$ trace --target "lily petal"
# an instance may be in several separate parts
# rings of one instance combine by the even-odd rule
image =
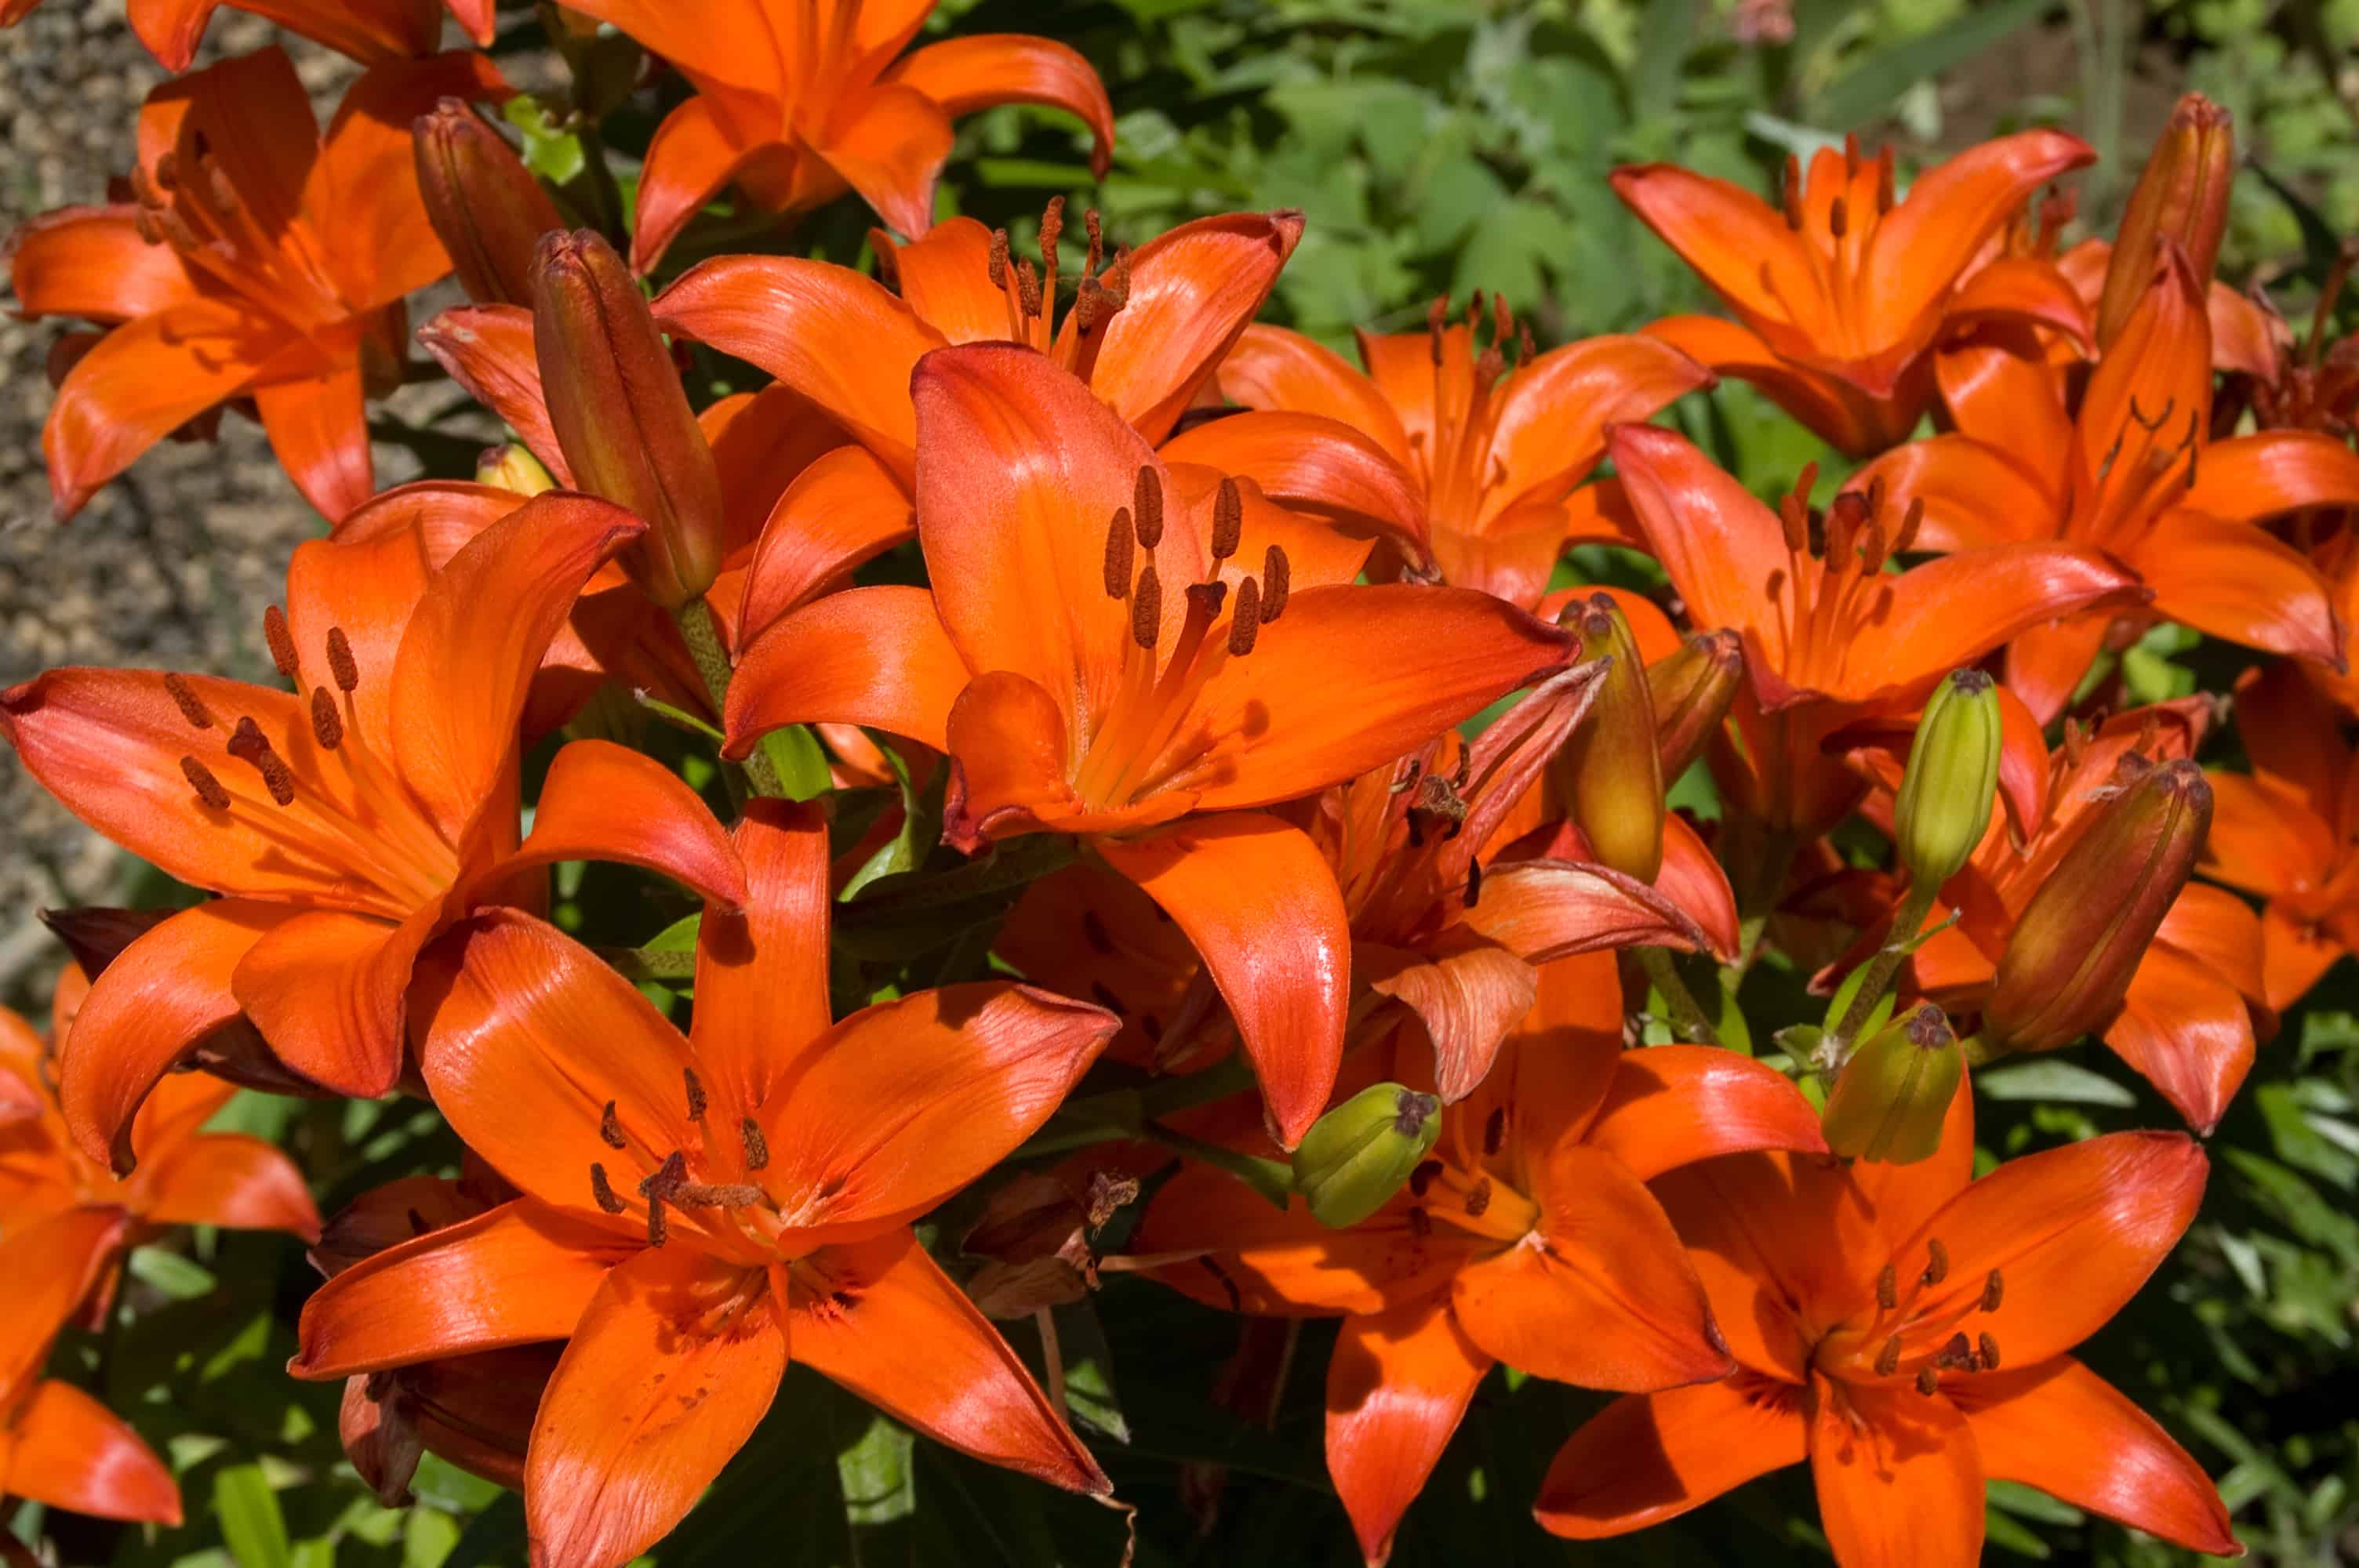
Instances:
[[[12,1232],[0,1251],[11,1285],[10,1335],[0,1340],[0,1387],[13,1390],[27,1387],[46,1361],[59,1329],[71,1318],[112,1262],[126,1236],[130,1217],[120,1207],[85,1205],[66,1208]]]
[[[1368,437],[1405,469],[1412,462],[1412,450],[1399,416],[1373,381],[1335,352],[1306,336],[1287,329],[1257,323],[1245,327],[1218,371],[1218,387],[1227,397],[1249,409],[1313,415],[1332,418]]]
[[[2178,508],[2161,516],[2125,553],[2125,561],[2151,587],[2155,613],[2245,645],[2306,658],[2338,668],[2343,664],[2343,632],[2334,609],[2332,590],[2307,557],[2255,525]]]
[[[369,500],[375,489],[365,420],[360,369],[357,361],[332,365],[318,374],[292,380],[273,380],[255,388],[253,396],[275,457],[309,503],[332,524]]]
[[[144,1218],[158,1224],[205,1224],[236,1228],[281,1230],[314,1242],[321,1224],[303,1175],[284,1152],[259,1138],[218,1132],[192,1138],[152,1163],[145,1177],[149,1196],[143,1209]]]
[[[1605,431],[1613,426],[1646,421],[1679,397],[1714,384],[1712,373],[1684,352],[1659,338],[1638,335],[1610,335],[1585,339],[1548,351],[1516,371],[1502,395],[1492,448],[1495,462],[1504,465],[1505,478],[1484,511],[1485,518],[1501,515],[1526,503],[1559,500],[1603,457]]]
[[[2253,1065],[2256,1048],[2253,1021],[2243,996],[2212,964],[2158,940],[2142,957],[2119,1013],[2103,1033],[2107,1044],[2170,1101],[2195,1131],[2208,1135],[2216,1127]]]
[[[1694,1160],[1751,1150],[1779,1149],[1815,1154],[1825,1152],[1817,1113],[1785,1076],[1756,1061],[1713,1046],[1666,1045],[1622,1054],[1604,1099],[1583,1141],[1612,1157],[1643,1182]]]
[[[1807,1456],[1799,1389],[1741,1373],[1724,1380],[1620,1398],[1574,1433],[1552,1459],[1534,1511],[1542,1528],[1567,1539],[1593,1540],[1623,1534],[1680,1516],[1760,1475],[1799,1463]]]
[[[787,487],[763,525],[745,582],[737,632],[740,647],[747,645],[783,615],[818,594],[830,583],[879,554],[915,535],[916,521],[908,498],[891,470],[864,448],[844,446],[818,458]]]
[[[1608,433],[1608,449],[1647,544],[1688,606],[1690,622],[1699,626],[1753,632],[1777,642],[1783,636],[1762,624],[1766,584],[1791,568],[1779,521],[1770,510],[1686,439],[1670,431],[1645,426],[1619,426]]]
[[[814,144],[814,151],[885,220],[906,235],[921,235],[933,224],[936,178],[951,150],[954,135],[948,116],[928,95],[913,88],[885,83],[857,98],[848,114],[841,114]]]
[[[1964,1419],[1945,1400],[1875,1387],[1845,1386],[1839,1395],[1821,1383],[1808,1441],[1822,1526],[1839,1562],[1911,1568],[1973,1568],[1981,1562],[1984,1528],[1984,1476],[1975,1443]]]
[[[1063,44],[1031,35],[985,34],[951,39],[915,50],[890,67],[880,80],[917,90],[953,120],[981,109],[1006,103],[1024,103],[1064,110],[1081,119],[1093,134],[1092,170],[1101,181],[1108,170],[1115,135],[1112,106],[1098,73],[1080,53]]]
[[[1683,952],[1707,949],[1710,940],[1691,918],[1648,885],[1601,865],[1544,860],[1500,864],[1484,876],[1479,900],[1460,917],[1471,927],[1535,964],[1580,954],[1636,946],[1666,946]]]
[[[725,755],[745,756],[760,735],[788,723],[850,723],[883,730],[940,750],[947,748],[948,716],[971,678],[969,669],[943,627],[931,593],[917,587],[876,586],[827,595],[774,622],[747,649],[729,688]]]
[[[68,316],[109,324],[147,316],[196,297],[199,288],[176,250],[168,244],[149,244],[140,237],[136,205],[109,205],[59,208],[29,219],[14,232],[7,243],[9,280],[21,317]]]
[[[1364,1557],[1373,1564],[1386,1563],[1399,1519],[1423,1487],[1493,1361],[1461,1331],[1446,1302],[1437,1297],[1375,1315],[1346,1317],[1340,1330],[1327,1375],[1325,1444],[1329,1472],[1349,1515]]]
[[[1862,611],[1864,619],[1843,653],[1839,689],[1827,694],[1853,701],[1925,683],[1951,669],[1972,664],[1992,649],[2052,619],[2095,605],[2133,603],[2144,598],[2137,581],[2102,553],[2075,546],[2035,543],[2001,546],[1940,557],[1880,582]]]
[[[415,340],[462,388],[500,416],[562,486],[571,486],[574,480],[551,424],[538,362],[531,309],[515,304],[462,306],[441,311],[416,330]]]
[[[10,1419],[5,1433],[9,1455],[5,1479],[10,1496],[102,1519],[152,1522],[176,1529],[182,1521],[180,1499],[169,1468],[123,1420],[92,1397],[67,1382],[52,1379],[38,1382]]]
[[[1951,434],[1905,443],[1876,460],[1858,479],[1862,486],[1884,480],[1890,503],[1904,510],[1920,500],[1924,505],[1918,545],[1929,550],[1963,550],[2051,536],[2059,528],[2058,503],[2040,478],[2022,465],[2017,448],[2002,449],[1964,435]]]
[[[1429,527],[1423,495],[1409,473],[1375,439],[1342,421],[1321,415],[1287,411],[1248,411],[1210,420],[1166,439],[1158,453],[1169,464],[1194,463],[1256,482],[1272,501],[1395,540],[1415,557],[1424,554]]]
[[[741,908],[747,894],[745,873],[725,831],[701,797],[673,771],[653,757],[605,741],[586,738],[565,745],[552,761],[536,807],[531,833],[491,878],[495,881],[510,871],[568,860],[598,860],[634,865],[666,875],[723,908]]]
[[[632,270],[643,276],[656,267],[667,249],[698,212],[722,190],[748,161],[764,151],[763,144],[741,140],[717,101],[701,93],[686,99],[665,116],[649,143],[637,194],[631,254]]]
[[[1982,143],[1918,177],[1906,198],[1875,227],[1862,281],[1868,308],[1876,321],[1890,324],[1891,336],[1940,303],[1990,236],[2018,211],[2041,185],[2065,172],[2095,161],[2095,152],[2079,139],[2059,132],[2033,129]]]
[[[1189,818],[1133,840],[1103,839],[1096,847],[1111,867],[1144,889],[1190,936],[1234,1018],[1241,1039],[1253,1062],[1281,1145],[1291,1150],[1324,1108],[1340,1065],[1350,979],[1348,915],[1327,860],[1302,830],[1266,814],[1236,812]]]
[[[707,1076],[740,1115],[764,1103],[792,1065],[818,1047],[831,1027],[828,935],[830,916],[829,849],[825,816],[817,806],[758,799],[750,801],[734,832],[734,856],[743,862],[745,888],[740,913],[707,908],[699,930],[691,1043]]]
[[[1446,1104],[1461,1100],[1484,1080],[1507,1033],[1530,1009],[1538,995],[1538,980],[1533,967],[1495,942],[1454,926],[1423,951],[1412,952],[1363,942],[1354,948],[1353,969],[1373,991],[1398,1000],[1416,1012],[1434,1047],[1436,1088]]]

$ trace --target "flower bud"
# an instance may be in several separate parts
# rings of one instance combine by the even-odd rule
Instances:
[[[1608,595],[1597,594],[1567,606],[1558,620],[1579,638],[1583,660],[1606,661],[1591,708],[1550,766],[1551,795],[1563,805],[1589,841],[1597,862],[1650,884],[1661,867],[1666,801],[1656,716],[1647,673],[1625,619]]]
[[[2114,1012],[2154,935],[2186,883],[2205,838],[2212,810],[2212,792],[2197,763],[2183,758],[2156,766],[2136,752],[2125,756],[2110,798],[2101,804],[2027,906],[2000,960],[1993,996],[1984,1010],[1984,1033],[1995,1052],[2040,1050],[2063,1045],[2104,1024]]]
[[[1437,1141],[1440,1129],[1440,1104],[1437,1096],[1410,1090],[1396,1083],[1379,1083],[1323,1114],[1303,1138],[1293,1157],[1294,1188],[1304,1196],[1314,1217],[1326,1226],[1341,1227],[1357,1224],[1380,1209],[1403,1185]]]
[[[1911,1163],[1929,1158],[1939,1149],[1947,1111],[1963,1072],[1963,1051],[1940,1008],[1926,1002],[1900,1016],[1861,1044],[1843,1068],[1824,1111],[1822,1128],[1829,1151],[1843,1156],[1897,1164]]]
[[[587,230],[545,236],[536,253],[535,339],[538,362],[557,440],[579,488],[629,509],[648,524],[647,533],[622,557],[622,564],[659,605],[675,610],[709,588],[720,569],[725,546],[721,483],[713,456],[683,393],[674,363],[645,300],[623,261],[603,238]]]
[[[525,498],[535,497],[555,487],[553,477],[530,450],[519,443],[510,442],[485,449],[479,457],[475,473],[475,482],[510,492]]]
[[[2129,319],[2154,276],[2163,239],[2175,240],[2187,256],[2200,283],[2209,285],[2227,221],[2229,188],[2234,161],[2233,121],[2228,112],[2197,92],[2182,95],[2157,142],[2123,214],[2106,273],[2095,323],[2100,349],[2110,346]]]
[[[1661,780],[1674,783],[1695,762],[1725,718],[1743,682],[1745,668],[1741,636],[1731,629],[1690,634],[1680,649],[1647,667],[1647,683],[1657,722],[1657,741]]]
[[[480,303],[533,304],[534,251],[540,236],[563,225],[554,203],[509,145],[459,98],[443,98],[434,111],[412,121],[413,146],[419,191],[430,223],[451,256],[456,276],[471,298]]]
[[[1936,888],[1958,872],[1981,842],[1991,817],[2003,745],[2002,717],[1995,681],[1980,670],[1961,668],[1940,682],[1928,699],[1919,719],[1894,809],[1895,835],[1901,862],[1918,888]]]

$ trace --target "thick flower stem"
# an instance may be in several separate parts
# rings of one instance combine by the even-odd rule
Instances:
[[[734,669],[710,604],[701,595],[687,601],[675,611],[675,619],[716,712],[725,712],[726,697]],[[745,777],[755,795],[782,799],[788,795],[765,745],[757,745],[743,762]]]
[[[1837,1070],[1848,1057],[1857,1035],[1893,981],[1938,893],[1937,887],[1911,885],[1900,906],[1886,942],[1875,953],[1848,1008],[1823,1045],[1824,1056]]]
[[[1637,957],[1651,984],[1663,997],[1671,1013],[1669,1022],[1675,1036],[1684,1044],[1718,1044],[1715,1027],[1679,973],[1669,949],[1648,946],[1636,949]]]

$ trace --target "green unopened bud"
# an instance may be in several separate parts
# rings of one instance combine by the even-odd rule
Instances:
[[[1900,859],[1917,887],[1936,888],[1962,868],[1983,838],[1991,817],[2003,745],[2003,720],[1995,681],[1982,671],[1961,668],[1939,683],[1923,708],[1895,805],[1895,831]]]
[[[2113,1016],[2161,922],[2185,885],[2204,841],[2212,812],[2212,792],[2197,763],[2184,758],[2156,765],[2134,752],[2123,758],[2111,797],[2101,804],[2027,904],[2002,956],[1984,1018],[1984,1033],[1995,1051],[2041,1050],[2067,1044],[2104,1024]]]
[[[2229,189],[2234,161],[2234,121],[2228,112],[2199,93],[2181,96],[2147,160],[2121,219],[2098,308],[2096,327],[2099,348],[2110,346],[2130,319],[2155,275],[2162,240],[2174,240],[2185,254],[2200,284],[2210,283],[2227,222]]]
[[[1314,1217],[1326,1226],[1340,1227],[1355,1225],[1379,1210],[1407,1181],[1435,1143],[1440,1130],[1440,1102],[1435,1095],[1416,1092],[1396,1083],[1382,1083],[1367,1088],[1322,1115],[1303,1138],[1293,1157],[1295,1189],[1304,1196]]]
[[[1947,1111],[1963,1072],[1963,1051],[1941,1010],[1928,1002],[1908,1011],[1861,1044],[1843,1068],[1824,1111],[1822,1128],[1828,1149],[1838,1155],[1901,1165],[1928,1159],[1939,1149]]]
[[[563,227],[557,207],[508,143],[458,98],[442,98],[435,110],[412,121],[413,146],[419,191],[429,220],[451,256],[456,278],[477,303],[533,304],[534,253],[541,235]]]
[[[723,493],[714,457],[689,406],[671,356],[635,280],[603,238],[587,230],[545,236],[536,254],[535,345],[551,423],[577,487],[629,509],[649,526],[621,559],[625,568],[660,606],[675,610],[703,592],[721,568],[725,546]]]
[[[1597,594],[1566,607],[1558,621],[1579,638],[1583,659],[1604,663],[1591,708],[1549,767],[1550,791],[1587,838],[1596,862],[1650,884],[1660,869],[1666,807],[1664,778],[1657,738],[1657,719],[1647,670],[1626,621],[1608,595]]]
[[[475,474],[476,482],[511,492],[527,499],[555,488],[555,481],[546,468],[527,449],[516,441],[485,449],[478,458]]]
[[[1724,719],[1743,682],[1745,667],[1741,635],[1731,629],[1690,634],[1680,650],[1647,667],[1647,682],[1657,722],[1657,737],[1660,778],[1675,782],[1692,766]]]

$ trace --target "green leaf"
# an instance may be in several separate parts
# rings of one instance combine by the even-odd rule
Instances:
[[[1632,71],[1632,98],[1640,117],[1665,116],[1676,106],[1682,64],[1699,37],[1698,0],[1652,0],[1645,6],[1638,54]]]
[[[1839,133],[1855,129],[1882,112],[1908,88],[1940,72],[1960,67],[2041,16],[2053,0],[2000,0],[1969,7],[1952,22],[1886,47],[1842,76],[1815,101],[1809,118]]]
[[[2065,1061],[2049,1059],[1986,1069],[1974,1076],[1974,1088],[1987,1098],[2012,1101],[2060,1101],[2064,1103],[2127,1108],[2136,1105],[2136,1096],[2128,1088],[2094,1072]]]
[[[259,1462],[227,1466],[214,1476],[214,1507],[224,1541],[239,1568],[294,1568],[293,1554],[278,1500]]]
[[[524,135],[523,159],[528,168],[540,177],[560,186],[569,184],[583,172],[587,162],[581,138],[571,131],[561,129],[546,106],[528,94],[520,94],[503,104],[503,117]]]
[[[126,1266],[134,1278],[176,1301],[194,1300],[212,1293],[218,1284],[213,1273],[185,1255],[152,1246],[133,1249]]]
[[[865,1422],[858,1436],[838,1451],[837,1466],[847,1520],[854,1527],[884,1525],[913,1515],[917,1509],[913,1460],[915,1440],[908,1430],[880,1412],[867,1410]]]

